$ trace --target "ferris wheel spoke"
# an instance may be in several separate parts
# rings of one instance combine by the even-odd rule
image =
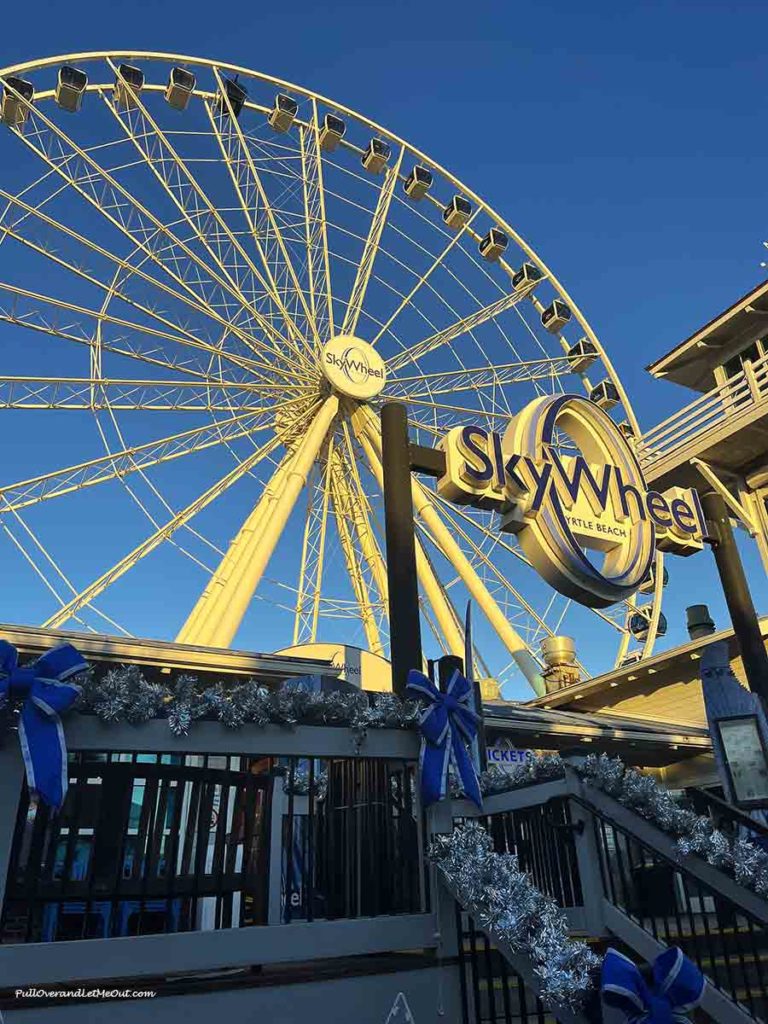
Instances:
[[[334,336],[333,302],[327,234],[326,201],[319,130],[319,117],[316,100],[312,99],[312,119],[309,125],[300,128],[300,133],[307,256],[307,269],[311,314],[318,340]]]
[[[98,310],[85,308],[55,297],[24,289],[7,282],[0,282],[0,292],[13,296],[10,304],[0,304],[0,320],[22,326],[91,347],[109,349],[127,357],[161,366],[167,369],[193,373],[199,376],[209,376],[201,369],[187,369],[183,363],[168,359],[164,349],[145,351],[132,340],[135,333],[171,342],[216,356],[222,354],[216,347],[207,343],[179,336],[167,331],[110,314],[105,308]],[[254,360],[227,352],[226,359],[253,374],[264,366],[268,371],[273,368]],[[103,338],[98,332],[104,323],[128,332],[128,336],[114,340]],[[72,320],[73,315],[93,322],[90,328]],[[53,310],[53,314],[45,314],[34,307],[36,303]],[[24,303],[33,305],[24,311]],[[263,382],[270,383],[272,377],[267,377]]]
[[[365,300],[369,283],[399,176],[400,169],[406,150],[401,147],[396,163],[387,169],[380,189],[361,257],[346,309],[341,331],[342,335],[354,335]]]
[[[226,327],[250,348],[259,348],[270,361],[281,354],[237,326],[216,308],[216,302],[204,294],[209,274],[213,284],[227,294],[231,294],[227,282],[213,274],[197,254],[185,243],[181,241],[106,170],[71,139],[37,108],[24,102],[28,112],[28,123],[23,134],[16,126],[11,129],[24,144],[58,174],[105,219],[179,286],[191,296],[202,313]],[[259,326],[272,338],[276,329],[265,317],[259,317]],[[192,270],[196,275],[197,290],[188,280]],[[170,252],[171,264],[162,255]],[[166,249],[158,242],[163,239]],[[237,357],[227,354],[234,361]]]
[[[467,369],[460,369],[393,378],[389,383],[392,393],[407,400],[427,394],[432,396],[463,391],[483,391],[490,388],[501,388],[510,384],[527,383],[572,372],[570,361],[564,356],[506,363]]]
[[[40,565],[40,549],[42,549],[44,561],[50,561],[50,556],[37,537],[20,517],[16,517],[26,532],[31,535],[33,546],[39,549],[37,555],[30,551],[27,544],[14,533],[9,524],[3,516],[0,520],[0,527],[12,544],[31,568],[42,584],[59,605],[64,605],[65,599],[51,580],[47,571]],[[129,632],[94,606],[92,610],[120,633],[130,637]],[[81,625],[89,632],[95,632],[94,628],[79,616],[73,616],[76,622]],[[57,573],[73,593],[75,590],[58,567],[56,567]]]
[[[266,290],[268,286],[241,244],[188,167],[176,151],[137,95],[133,109],[119,110],[103,89],[100,94],[109,109],[214,263],[215,271],[206,264],[209,273],[216,279],[226,280],[229,289],[242,308],[263,327],[266,322],[256,304],[254,282]],[[293,345],[294,354],[304,361],[304,355]],[[251,297],[246,296],[244,289],[250,284]]]
[[[416,363],[426,355],[460,337],[515,306],[530,293],[531,288],[517,292],[513,292],[477,310],[468,316],[457,321],[453,324],[422,340],[411,347],[402,351],[387,361],[387,372],[392,373],[409,362]]]
[[[236,410],[255,413],[275,412],[275,405],[259,408],[253,401],[272,391],[273,399],[284,395],[284,385],[244,384],[224,382],[199,383],[186,380],[168,381],[8,376],[0,376],[0,409],[71,410],[97,410],[109,408],[115,411],[155,411],[232,412]]]
[[[366,579],[363,573],[363,557],[353,527],[355,512],[345,474],[345,465],[337,453],[330,481],[337,530],[349,578],[358,606],[368,647],[375,654],[383,654],[383,649]]]
[[[0,500],[4,509],[14,511],[115,479],[122,479],[132,473],[244,437],[272,427],[274,416],[246,413],[140,445],[126,448],[94,459],[60,468],[50,472],[0,487]]]
[[[214,68],[220,98],[216,114],[211,110],[210,103],[206,103],[206,110],[226,162],[255,246],[266,273],[267,279],[272,281],[274,290],[272,295],[286,320],[298,332],[296,325],[282,298],[275,281],[275,274],[284,284],[284,288],[293,288],[293,295],[311,330],[314,330],[314,323],[278,221],[258,170],[249,144],[241,128],[218,68]],[[255,213],[257,205],[261,212],[260,224],[256,222]]]
[[[418,292],[428,281],[435,270],[444,265],[451,252],[460,242],[463,238],[465,233],[470,231],[472,223],[482,208],[477,207],[468,220],[450,239],[441,252],[433,261],[426,271],[422,274],[395,310],[381,327],[370,343],[375,346],[380,339],[389,329],[406,307],[410,305]]]
[[[308,494],[307,512],[302,545],[302,555],[294,617],[293,645],[316,642],[320,611],[323,574],[325,558],[328,516],[331,492],[330,478],[332,470],[331,456],[334,441],[332,436],[329,440],[325,461],[315,467],[307,488]]]
[[[25,216],[34,217],[42,224],[83,247],[89,253],[105,260],[117,268],[117,273],[109,284],[87,272],[82,268],[35,243],[17,230],[21,217],[11,226],[0,226],[0,239],[6,235],[125,303],[178,335],[179,343],[207,351],[215,351],[217,357],[243,367],[243,358],[214,347],[203,341],[182,325],[163,315],[157,310],[132,298],[117,285],[117,277],[123,274],[125,278],[134,277],[195,312],[208,317],[210,313],[186,292],[178,291],[163,281],[148,274],[138,265],[130,264],[37,208],[33,208],[16,196],[0,190],[0,198],[24,211]],[[289,371],[283,366],[274,366],[274,354],[268,349],[256,353],[253,343],[249,340],[247,348],[260,356],[269,351],[271,363],[251,361],[254,371],[259,365],[269,370],[271,375],[286,375]],[[227,330],[233,329],[231,323],[215,312],[212,319]]]
[[[43,628],[58,628],[83,607],[90,604],[100,594],[148,555],[253,468],[279,444],[279,438],[274,437],[264,445],[252,453],[241,463],[219,480],[214,485],[159,527],[139,545],[82,590],[43,623]]]

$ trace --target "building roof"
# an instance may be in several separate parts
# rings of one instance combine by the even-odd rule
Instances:
[[[655,675],[659,677],[659,684],[663,686],[670,674],[690,667],[691,662],[699,661],[703,649],[713,642],[724,640],[728,642],[731,656],[734,660],[740,654],[733,629],[726,629],[667,650],[647,658],[533,699],[526,703],[526,707],[546,709],[594,709],[596,705],[607,703],[606,696],[611,693],[610,703],[614,703],[617,695],[616,688],[623,688],[625,693],[634,684],[641,680],[647,681]],[[768,615],[760,619],[762,636],[768,640]]]
[[[523,704],[500,702],[488,702],[483,705],[486,731],[507,736],[519,746],[550,750],[563,750],[576,747],[594,747],[595,751],[621,756],[625,762],[649,767],[666,765],[711,752],[711,743],[707,729],[703,727],[642,721],[611,714],[556,710]]]
[[[287,678],[308,675],[338,676],[340,669],[332,666],[330,661],[267,653],[258,653],[190,645],[158,640],[118,637],[102,634],[49,629],[41,627],[0,624],[0,637],[13,643],[22,654],[39,655],[58,643],[70,642],[89,660],[101,662],[128,663],[165,670],[187,670],[202,674],[210,672],[240,676],[253,676],[261,680],[276,682]]]
[[[758,285],[670,351],[646,367],[654,377],[672,381],[704,393],[717,385],[712,370],[732,354],[737,352],[761,333],[768,333],[768,280]]]

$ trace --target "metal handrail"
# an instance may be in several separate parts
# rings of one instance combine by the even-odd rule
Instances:
[[[756,398],[753,392],[753,386],[757,387],[760,399],[764,395],[768,400],[768,354],[751,364],[751,375],[743,370],[728,381],[703,395],[650,430],[639,439],[637,449],[641,463],[661,457],[678,446],[684,440],[701,433],[708,428],[732,415],[740,416],[754,405]]]

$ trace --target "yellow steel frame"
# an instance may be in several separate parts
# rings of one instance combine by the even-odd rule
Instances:
[[[511,290],[512,265],[499,261],[506,282],[493,302],[478,302],[449,263],[477,242],[488,219],[504,231],[572,311],[620,394],[629,423],[639,428],[622,386],[598,340],[564,287],[515,230],[444,168],[370,120],[307,90],[234,65],[161,53],[101,51],[31,62],[0,70],[0,85],[14,93],[6,79],[48,67],[97,61],[114,75],[121,60],[194,65],[211,73],[215,90],[196,89],[232,188],[239,227],[213,201],[174,139],[151,111],[150,99],[165,88],[151,81],[123,107],[103,79],[87,85],[121,132],[121,140],[150,174],[180,219],[166,224],[101,157],[101,145],[84,148],[41,108],[54,92],[41,91],[30,104],[15,93],[26,113],[25,123],[7,127],[46,169],[41,180],[62,184],[38,201],[34,183],[17,195],[0,189],[0,244],[10,240],[104,295],[93,308],[8,281],[0,282],[0,321],[87,347],[92,372],[81,377],[0,376],[0,409],[91,411],[110,454],[0,487],[0,526],[8,532],[4,515],[110,480],[145,479],[146,469],[220,445],[235,453],[238,465],[180,511],[160,525],[145,540],[79,593],[20,517],[30,542],[74,595],[65,602],[45,579],[61,606],[45,623],[56,627],[81,614],[107,587],[178,531],[229,488],[269,462],[275,467],[177,636],[179,642],[224,647],[232,642],[304,487],[311,479],[294,610],[294,643],[316,639],[322,614],[349,614],[349,601],[324,596],[329,524],[334,523],[356,610],[371,651],[385,652],[387,577],[363,470],[382,487],[381,440],[374,407],[343,402],[329,390],[319,365],[322,345],[337,332],[399,342],[401,351],[387,361],[388,385],[384,396],[409,402],[412,428],[434,437],[472,415],[499,422],[511,413],[504,389],[513,384],[553,382],[572,372],[561,336],[562,355],[522,359],[498,320],[526,300],[539,313],[544,307],[533,289]],[[321,107],[335,110],[391,143],[395,156],[376,191],[364,230],[357,236],[362,246],[346,301],[333,292],[328,182],[333,165],[320,142]],[[379,276],[385,233],[402,182],[405,156],[428,167],[472,203],[474,213],[458,233],[446,232],[436,254],[410,239],[428,257],[425,270],[414,273],[389,252],[391,263],[414,275],[381,321],[369,310],[369,292]],[[460,521],[489,537],[486,525],[459,509],[448,509],[435,494],[413,480],[414,511],[423,534],[450,565],[536,692],[542,692],[541,670],[524,637],[512,626],[480,574],[500,584],[539,636],[552,631],[546,620],[502,574]],[[224,85],[224,76],[239,74],[303,98],[306,104],[297,118],[302,224],[286,226],[285,215],[271,196],[257,141],[241,126]],[[464,654],[462,625],[421,539],[417,536],[417,565],[424,614],[449,652]],[[210,415],[208,424],[138,445],[125,443],[115,413],[182,412]],[[48,206],[66,190],[84,200],[130,247],[122,256],[62,221]],[[453,343],[495,322],[516,359],[477,367],[467,366]],[[419,339],[402,341],[394,331],[422,292],[438,295],[454,319],[447,327],[431,324]],[[104,352],[164,370],[162,379],[104,375]],[[152,301],[136,298],[137,285],[218,330],[213,341]],[[464,316],[435,288],[441,267],[477,307]],[[449,347],[457,368],[423,371],[421,361]],[[268,429],[273,435],[244,457],[232,446]],[[106,279],[65,253],[70,246],[109,270]],[[618,661],[625,654],[630,634],[607,614],[597,613],[621,633]],[[64,240],[64,252],[40,242],[36,227]],[[660,612],[660,584],[653,597],[649,653]],[[480,409],[454,404],[459,392],[480,396]],[[11,539],[43,579],[45,575],[17,535]],[[445,198],[430,194],[423,207],[438,214]],[[344,138],[338,151],[360,156],[361,148]],[[264,115],[268,108],[247,98],[244,110]],[[345,170],[372,194],[370,176]],[[499,538],[498,545],[524,561],[522,553]],[[106,441],[110,421],[118,445]],[[304,250],[297,256],[297,230]]]

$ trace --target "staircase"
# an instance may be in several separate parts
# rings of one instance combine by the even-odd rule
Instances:
[[[667,946],[678,944],[708,979],[698,1019],[734,1024],[768,1020],[768,903],[698,857],[677,858],[674,841],[657,827],[584,781],[568,766],[564,778],[489,797],[480,820],[492,837],[496,851],[514,853],[539,890],[552,897],[568,916],[572,936],[587,940],[598,953],[613,945],[641,965],[649,963]],[[599,1000],[594,993],[578,1013],[544,1008],[538,997],[538,986],[530,961],[505,949],[458,905],[456,911],[465,1024],[578,1024],[602,1020]],[[479,816],[468,804],[454,805],[455,823]],[[449,899],[458,895],[443,882]]]

